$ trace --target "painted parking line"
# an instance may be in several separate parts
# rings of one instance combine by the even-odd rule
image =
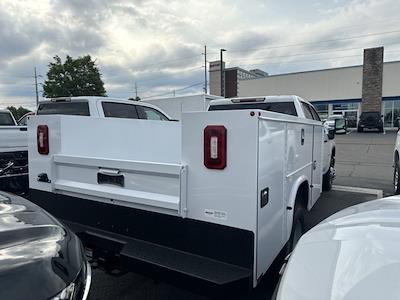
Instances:
[[[348,192],[359,193],[376,195],[377,199],[382,198],[383,196],[383,190],[373,189],[356,187],[344,186],[334,185],[332,188],[332,190]]]

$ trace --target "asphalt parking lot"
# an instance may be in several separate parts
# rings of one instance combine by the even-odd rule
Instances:
[[[352,132],[346,135],[336,135],[335,140],[337,145],[336,162],[336,167],[337,177],[335,184],[339,185],[363,187],[367,188],[380,189],[387,195],[392,193],[393,163],[393,153],[396,137],[396,131],[388,131],[384,134],[375,132],[368,132],[362,133]]]
[[[395,132],[377,133],[362,133],[352,132],[348,135],[336,135],[337,152],[336,161],[337,178],[334,185],[359,187],[382,190],[386,197],[392,193],[392,166],[393,150],[396,136]],[[155,282],[151,279],[134,273],[129,273],[119,277],[113,277],[100,270],[94,270],[90,299],[95,300],[118,299],[144,299],[148,300],[169,299],[211,299],[215,297],[196,294],[162,282]],[[324,194],[307,216],[306,221],[307,230],[311,228],[330,215],[346,207],[371,200],[376,199],[377,195],[333,190]],[[270,299],[278,279],[277,274],[279,267],[279,260],[264,277],[261,283],[251,294],[239,295],[226,295],[226,299]]]

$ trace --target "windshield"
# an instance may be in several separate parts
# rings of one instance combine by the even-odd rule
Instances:
[[[297,116],[296,109],[293,102],[273,102],[271,103],[261,102],[259,103],[248,103],[230,104],[212,105],[209,107],[209,111],[224,110],[234,110],[255,109],[259,109],[279,113],[290,115]]]
[[[376,118],[380,118],[380,116],[379,112],[365,112],[361,114],[360,118],[372,118],[370,117]]]
[[[79,102],[75,101],[73,102],[57,102],[41,103],[38,108],[37,115],[71,115],[86,116],[90,116],[89,107],[87,101]]]
[[[6,112],[0,112],[0,126],[14,126],[15,124],[13,119],[10,113]]]

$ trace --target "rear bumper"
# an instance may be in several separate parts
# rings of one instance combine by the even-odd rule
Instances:
[[[254,256],[254,234],[250,231],[204,222],[109,204],[35,190],[31,190],[29,200],[41,206],[55,216],[63,220],[81,239],[84,245],[93,251],[93,256],[109,256],[114,263],[113,267],[125,270],[138,272],[167,281],[174,278],[182,282],[189,280],[220,286],[245,285],[247,289],[252,285]]]

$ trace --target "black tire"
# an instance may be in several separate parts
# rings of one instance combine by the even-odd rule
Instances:
[[[334,154],[332,154],[331,159],[330,166],[327,172],[323,175],[322,190],[323,191],[328,191],[332,189],[333,182],[335,174],[334,175],[335,158]]]
[[[384,132],[384,128],[382,127],[380,127],[379,130],[380,133],[383,133]]]
[[[396,195],[400,194],[400,171],[399,164],[396,160],[394,168],[393,182],[393,186],[394,194]]]
[[[357,132],[363,132],[363,128],[359,127],[358,126]]]
[[[305,210],[301,204],[301,194],[298,194],[296,197],[293,220],[291,232],[290,237],[286,245],[286,254],[288,254],[292,252],[297,243],[300,238],[305,232],[305,221],[304,223],[305,217]]]

